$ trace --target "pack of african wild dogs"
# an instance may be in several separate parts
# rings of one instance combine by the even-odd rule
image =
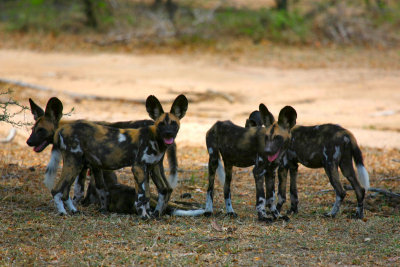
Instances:
[[[231,199],[232,167],[253,167],[252,173],[255,183],[256,211],[258,220],[269,222],[280,219],[289,220],[288,215],[298,212],[297,172],[299,163],[309,168],[323,168],[336,194],[336,199],[332,208],[325,216],[336,217],[346,193],[339,179],[339,168],[354,189],[357,200],[357,207],[354,217],[360,219],[364,217],[364,199],[369,186],[369,177],[363,162],[362,153],[353,134],[348,130],[336,124],[325,124],[313,126],[296,126],[297,112],[292,106],[286,106],[281,109],[276,120],[274,116],[263,103],[259,105],[259,109],[250,113],[244,128],[229,121],[218,121],[206,132],[205,141],[209,157],[208,166],[208,186],[205,205],[193,205],[183,202],[168,201],[178,181],[178,164],[175,140],[180,128],[180,121],[185,115],[188,109],[188,99],[183,95],[178,95],[173,102],[169,112],[165,112],[160,102],[153,94],[146,99],[145,107],[150,119],[116,122],[77,120],[62,120],[63,110],[62,102],[56,97],[50,98],[44,110],[29,98],[30,106],[35,122],[27,142],[38,154],[51,144],[51,157],[46,169],[44,183],[52,195],[57,211],[61,215],[78,213],[77,205],[99,204],[101,211],[138,214],[142,219],[156,218],[166,214],[180,216],[211,216],[213,212],[214,183],[216,174],[223,186],[227,216],[237,217]],[[125,167],[131,167],[135,188],[119,183],[115,171]],[[284,215],[281,209],[286,200],[286,188],[288,171],[290,175],[290,207]],[[164,171],[163,160],[166,153],[170,172],[168,179]],[[150,179],[157,188],[158,196],[150,194]],[[277,198],[275,192],[275,184],[276,172],[278,177],[278,187]],[[56,179],[61,161],[63,162],[60,177]],[[69,196],[73,185],[73,199]],[[353,166],[353,159],[357,170],[357,175]]]

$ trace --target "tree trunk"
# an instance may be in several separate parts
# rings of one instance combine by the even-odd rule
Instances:
[[[83,0],[84,4],[84,10],[87,20],[86,24],[91,27],[96,28],[97,28],[98,24],[95,14],[93,2],[93,0]]]
[[[276,8],[279,10],[283,10],[287,11],[288,9],[288,0],[275,0],[276,4]]]

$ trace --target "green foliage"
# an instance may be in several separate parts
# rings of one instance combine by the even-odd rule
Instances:
[[[317,1],[291,1],[288,10],[277,9],[270,6],[259,8],[233,7],[227,2],[217,9],[209,9],[218,1],[203,1],[173,0],[176,7],[173,13],[169,13],[167,7],[163,5],[156,8],[147,2],[135,1],[122,1],[91,0],[95,23],[89,23],[83,0],[20,0],[18,1],[0,1],[0,23],[5,24],[5,28],[12,31],[38,31],[59,33],[66,32],[82,32],[93,31],[121,33],[126,33],[130,36],[136,36],[145,44],[152,42],[158,44],[199,44],[212,45],[221,40],[235,38],[251,39],[255,44],[265,40],[276,42],[291,43],[308,43],[316,40],[321,41],[352,43],[392,43],[399,39],[400,31],[400,1],[380,1],[378,6],[376,1],[361,0],[351,1],[333,1],[329,0]]]

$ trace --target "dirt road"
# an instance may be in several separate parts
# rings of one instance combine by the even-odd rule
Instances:
[[[187,55],[158,55],[104,54],[91,55],[79,54],[48,53],[8,50],[0,50],[0,78],[16,80],[52,88],[60,92],[65,92],[132,99],[144,99],[152,93],[164,101],[171,101],[178,93],[183,92],[194,102],[190,104],[187,116],[183,119],[181,131],[177,140],[179,144],[204,145],[205,132],[217,120],[231,120],[238,124],[244,125],[246,116],[252,111],[258,108],[259,103],[265,103],[276,116],[284,105],[292,105],[298,112],[298,124],[309,125],[328,122],[336,123],[348,128],[354,133],[361,145],[375,147],[400,148],[400,70],[339,68],[315,69],[283,69],[248,66],[223,60],[195,57]],[[66,108],[75,107],[74,119],[80,118],[114,120],[127,120],[147,117],[143,107],[132,108],[132,113],[120,110],[117,102],[107,108],[85,107],[76,103],[66,104]],[[6,127],[1,127],[0,134],[5,135]],[[26,95],[26,105],[29,97],[35,98],[35,95]],[[27,137],[27,131],[19,133]]]

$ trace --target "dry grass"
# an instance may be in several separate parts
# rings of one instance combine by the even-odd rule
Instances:
[[[81,215],[62,217],[57,216],[49,193],[42,184],[45,166],[49,158],[49,149],[32,157],[28,147],[9,144],[0,149],[0,265],[44,264],[71,265],[172,265],[177,266],[214,264],[213,265],[326,265],[330,264],[361,265],[398,265],[400,261],[399,203],[380,196],[368,196],[366,216],[364,220],[349,219],[355,208],[355,195],[350,191],[340,214],[336,219],[323,218],[322,214],[327,211],[334,200],[334,193],[320,193],[321,189],[331,189],[327,179],[321,170],[299,169],[300,213],[292,217],[290,222],[261,223],[256,220],[253,179],[247,169],[235,169],[233,185],[233,204],[240,217],[235,220],[223,215],[223,199],[221,186],[217,184],[215,200],[216,216],[212,218],[181,218],[165,216],[161,220],[141,221],[137,216],[98,213],[95,207],[80,207]],[[194,201],[204,203],[207,177],[204,165],[207,161],[206,149],[198,147],[179,147],[178,152],[180,167],[185,171],[180,174],[180,183],[172,198],[178,199],[180,194],[187,192],[192,193]],[[399,188],[399,164],[391,159],[400,159],[400,151],[363,148],[367,168],[371,174],[371,186],[392,189]],[[132,178],[128,169],[119,172],[119,178],[123,183],[132,184]]]

